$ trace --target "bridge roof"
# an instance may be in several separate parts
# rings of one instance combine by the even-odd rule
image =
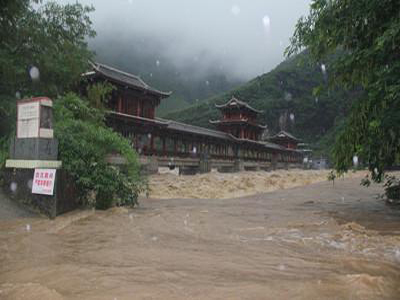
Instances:
[[[214,130],[202,127],[187,124],[174,121],[170,120],[165,120],[157,118],[157,120],[168,123],[167,129],[182,132],[212,137],[220,139],[232,140],[231,139],[230,135],[224,132]]]
[[[250,140],[251,139],[241,139],[227,133],[206,128],[187,124],[169,120],[157,119],[162,122],[168,122],[167,130],[169,129],[181,132],[185,132],[191,134],[196,134],[204,136],[208,136],[220,139],[228,140],[243,143],[247,143],[255,145],[263,146],[272,149],[282,151],[288,150],[288,149],[279,145],[270,142]],[[291,148],[290,151],[294,151]]]
[[[134,124],[142,123],[147,126],[153,126],[161,129],[162,130],[171,131],[179,133],[184,133],[193,135],[204,136],[221,140],[228,142],[242,143],[260,146],[279,151],[302,152],[292,149],[288,149],[284,147],[274,143],[262,141],[257,141],[246,139],[241,139],[227,133],[202,127],[191,125],[170,120],[160,119],[162,118],[150,119],[136,116],[110,111],[107,116],[122,120],[134,122]]]
[[[163,98],[169,97],[173,92],[163,92],[156,89],[150,86],[142,80],[139,76],[119,70],[115,68],[96,62],[89,62],[92,67],[92,71],[83,74],[81,75],[85,77],[96,76],[100,76],[104,77],[114,83],[129,87],[133,89],[145,91]]]
[[[265,129],[268,127],[265,125],[257,124],[257,123],[249,121],[246,119],[234,120],[236,119],[231,119],[229,120],[210,120],[208,121],[212,124],[224,124],[229,125],[236,124],[249,125],[260,128],[261,129]]]

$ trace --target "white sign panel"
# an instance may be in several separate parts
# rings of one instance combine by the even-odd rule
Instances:
[[[35,169],[32,187],[32,193],[34,194],[53,195],[54,189],[55,177],[56,173],[56,169]]]
[[[18,103],[17,129],[17,138],[34,138],[39,136],[40,101],[36,101],[34,102]]]

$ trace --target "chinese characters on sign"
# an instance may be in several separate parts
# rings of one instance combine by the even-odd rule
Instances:
[[[32,187],[32,193],[35,194],[53,195],[55,178],[56,173],[56,169],[35,169]]]
[[[39,132],[40,102],[28,102],[26,103],[18,103],[17,127],[17,138],[34,138],[39,136]]]

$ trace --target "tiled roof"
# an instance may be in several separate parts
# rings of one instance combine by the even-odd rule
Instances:
[[[224,132],[213,130],[206,128],[201,127],[187,124],[169,120],[158,119],[160,118],[156,119],[163,122],[168,122],[168,124],[167,129],[194,134],[202,135],[217,138],[224,139],[228,140],[231,139],[230,135]]]
[[[85,76],[91,76],[95,75],[100,74],[105,77],[111,81],[124,85],[134,89],[139,89],[154,94],[164,97],[170,96],[173,92],[163,92],[151,87],[144,82],[140,77],[117,69],[106,65],[95,62],[90,62],[93,69],[91,72],[88,72],[82,75]]]
[[[288,137],[288,138],[296,141],[300,141],[301,140],[295,137],[291,134],[287,132],[282,130],[283,131],[281,131],[270,138],[270,140],[276,139],[277,138]]]
[[[247,124],[258,127],[262,129],[266,129],[268,127],[265,125],[263,125],[252,122],[250,122],[246,119],[243,119],[239,120],[210,120],[209,122],[212,124]]]
[[[222,109],[220,108],[234,107],[232,106],[244,107],[254,112],[259,113],[263,113],[263,111],[259,110],[256,109],[252,107],[247,103],[240,100],[234,97],[233,97],[225,104],[219,105],[215,105],[216,107]]]
[[[243,139],[235,137],[233,135],[220,131],[213,130],[206,128],[182,123],[170,120],[160,119],[162,118],[151,119],[135,116],[114,112],[111,111],[107,113],[112,117],[121,118],[127,120],[131,120],[135,122],[143,122],[148,124],[152,124],[165,130],[169,130],[178,132],[210,137],[226,141],[251,144],[260,146],[275,150],[284,151],[296,152],[300,152],[292,149],[288,149],[279,145],[270,142],[249,140],[250,139]]]

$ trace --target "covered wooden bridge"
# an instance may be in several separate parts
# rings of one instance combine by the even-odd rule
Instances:
[[[256,122],[257,115],[261,112],[251,107],[246,103],[234,98],[224,105],[216,106],[222,113],[222,120],[209,121],[216,125],[219,130],[213,130],[206,128],[185,124],[170,120],[166,120],[155,117],[155,107],[172,93],[161,92],[149,86],[139,77],[99,63],[93,63],[91,71],[84,74],[89,83],[104,81],[110,82],[116,87],[108,104],[110,110],[107,116],[107,124],[130,140],[132,145],[140,155],[142,163],[147,164],[149,168],[154,170],[160,166],[178,167],[183,171],[193,172],[197,171],[208,172],[213,168],[217,168],[222,171],[230,171],[248,169],[270,169],[295,167],[302,163],[302,152],[295,150],[298,140],[289,134],[287,137],[290,141],[290,147],[285,147],[284,145],[260,140],[262,131],[266,128]]]

